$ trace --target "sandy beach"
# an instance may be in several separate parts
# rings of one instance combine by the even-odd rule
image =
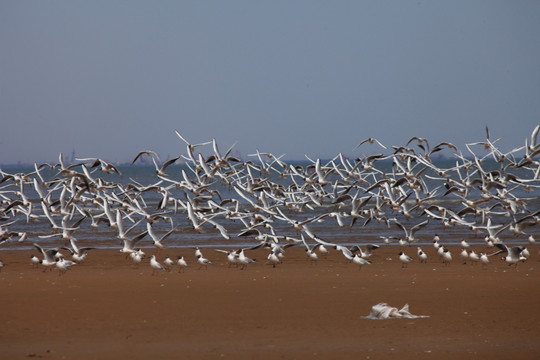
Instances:
[[[311,265],[302,247],[288,248],[283,263],[274,268],[265,263],[267,252],[262,249],[251,251],[246,255],[258,259],[244,271],[227,265],[225,255],[206,247],[203,254],[214,262],[206,269],[198,270],[192,249],[164,249],[156,256],[161,262],[167,254],[175,258],[182,253],[191,264],[182,274],[176,268],[153,275],[147,259],[137,267],[116,250],[92,250],[86,260],[61,276],[56,269],[44,272],[42,268],[32,268],[28,259],[38,251],[1,251],[0,257],[6,265],[0,273],[2,324],[0,332],[0,359],[48,358],[53,359],[181,358],[186,359],[306,359],[310,358],[349,359],[397,358],[402,359],[508,359],[537,359],[540,355],[540,313],[537,308],[540,297],[540,281],[538,249],[530,248],[532,257],[512,269],[495,255],[485,270],[480,264],[462,264],[456,247],[450,248],[455,255],[450,267],[437,260],[434,248],[423,247],[430,257],[426,265],[416,260],[403,269],[398,259],[399,246],[387,246],[376,250],[371,258],[372,264],[360,268],[335,251]],[[411,313],[430,318],[378,320],[365,319],[372,306],[381,302],[400,308],[409,303]],[[416,248],[410,247],[405,251],[414,257]]]

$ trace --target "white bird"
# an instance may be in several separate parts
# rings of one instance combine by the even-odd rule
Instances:
[[[272,265],[275,269],[276,265],[281,263],[281,261],[278,255],[273,251],[271,251],[268,256],[267,259],[268,260],[267,263],[268,264]]]
[[[320,244],[320,246],[318,248],[319,253],[325,257],[327,256],[329,252],[327,248],[322,244]]]
[[[501,253],[507,253],[505,254],[507,255],[502,257],[503,260],[509,263],[509,267],[513,264],[517,266],[518,261],[522,260],[521,259],[521,252],[523,251],[523,247],[519,246],[515,246],[511,248],[510,248],[504,244],[499,242],[497,242],[493,244],[495,245],[495,246],[500,249],[500,250],[490,255],[490,256],[495,255]]]
[[[482,267],[485,268],[489,263],[490,262],[488,257],[486,253],[481,253],[480,258],[480,262],[482,263]]]
[[[428,257],[426,253],[419,247],[417,249],[417,256],[419,259],[421,264],[422,263],[427,263],[427,259]]]
[[[204,266],[207,271],[207,266],[212,263],[211,261],[205,258],[201,255],[198,255],[197,258],[197,262],[200,264],[199,269],[199,270]]]
[[[43,266],[51,267],[50,266],[56,265],[56,259],[55,257],[58,252],[58,249],[48,249],[46,250],[42,248],[42,247],[35,243],[33,243],[34,247],[35,247],[41,252],[43,256],[43,257],[42,261],[41,259],[40,262]]]
[[[186,261],[183,256],[179,256],[177,260],[177,264],[179,267],[179,272],[183,272],[188,265]]]
[[[150,259],[150,265],[153,270],[152,275],[155,275],[156,272],[166,270],[164,266],[159,263],[156,259],[155,255],[152,255]]]
[[[70,240],[71,248],[65,247],[61,248],[70,251],[73,260],[78,263],[82,262],[87,256],[87,251],[94,249],[95,248],[89,247],[79,248],[77,244],[77,240],[75,238],[71,238]]]
[[[361,271],[362,265],[366,265],[371,264],[371,262],[367,260],[360,255],[359,254],[355,254],[352,260],[355,263],[359,265],[359,268]]]
[[[317,263],[317,261],[319,258],[316,252],[316,249],[322,245],[324,245],[319,242],[311,248],[309,246],[307,243],[303,234],[301,234],[301,239],[304,244],[306,248],[306,254],[312,265]],[[314,239],[318,242],[320,240]],[[351,255],[351,260],[352,258],[352,253]]]
[[[319,258],[317,254],[313,249],[307,248],[306,249],[306,254],[308,258],[309,259],[311,264],[312,264],[316,263]]]
[[[378,249],[381,246],[373,244],[370,244],[366,246],[366,250],[364,251],[357,245],[354,246],[350,248],[350,250],[353,254],[357,252],[359,252],[361,257],[365,259],[371,256],[374,250]]]
[[[525,246],[522,250],[520,255],[526,259],[528,259],[530,257],[530,253],[529,251]]]
[[[469,259],[469,254],[465,248],[462,248],[461,252],[460,253],[460,258],[463,259],[463,264],[466,264],[468,259]],[[442,257],[442,253],[441,251],[441,255]]]
[[[352,261],[354,255],[347,247],[340,245],[334,245],[334,249],[341,251],[344,257],[348,260]]]
[[[445,249],[443,245],[439,244],[439,245],[437,249],[437,253],[442,259],[443,254]]]
[[[410,256],[406,255],[402,250],[399,254],[399,259],[402,263],[402,268],[407,267],[408,267],[408,263],[412,261],[413,260]]]
[[[37,256],[33,255],[32,255],[30,261],[30,262],[32,265],[32,267],[38,267],[40,263],[40,260]]]
[[[452,256],[450,251],[446,248],[444,248],[442,256],[443,262],[446,265],[444,266],[448,266],[450,263],[452,259]]]
[[[475,264],[480,258],[478,254],[473,250],[470,250],[469,255],[469,259],[471,260],[472,264]]]
[[[120,252],[127,254],[126,255],[137,251],[134,248],[137,242],[138,242],[147,235],[148,231],[143,231],[143,232],[136,236],[132,238],[128,239],[122,239],[123,245],[122,249],[120,249]]]
[[[223,253],[227,255],[227,261],[230,268],[232,264],[233,265],[237,266],[239,262],[239,254],[235,251],[228,251],[219,249],[215,249],[215,251]]]
[[[238,261],[241,265],[241,270],[245,270],[247,267],[247,265],[256,261],[255,259],[248,258],[244,253],[244,249],[241,249],[239,253],[238,254]]]
[[[467,249],[471,246],[469,244],[466,240],[462,240],[461,242],[461,246],[466,249]]]
[[[166,239],[175,229],[170,230],[161,237],[160,237],[155,233],[153,228],[150,222],[147,222],[147,231],[153,241],[153,245],[157,247],[159,252],[159,249],[163,249],[165,247],[162,243],[162,241]]]
[[[174,261],[168,256],[167,255],[163,262],[167,268],[168,271],[170,271],[170,269],[173,265],[174,267]]]
[[[72,266],[76,264],[74,261],[66,260],[65,261],[64,257],[59,257],[61,258],[56,259],[55,265],[59,270],[59,275],[65,274],[70,268]]]
[[[371,137],[360,142],[353,150],[357,149],[359,147],[363,144],[367,142],[368,143],[372,144],[376,143],[377,144],[384,149],[387,149],[387,147],[385,146],[375,138],[371,138]]]
[[[403,230],[405,234],[405,239],[409,244],[416,241],[415,237],[414,236],[416,232],[428,224],[429,220],[426,220],[417,224],[413,226],[408,230],[401,223],[396,220],[393,221],[395,225]]]
[[[134,251],[136,252],[129,253],[129,255],[134,263],[137,264],[141,263],[143,258],[144,258],[144,255],[140,255],[142,254],[138,251]]]

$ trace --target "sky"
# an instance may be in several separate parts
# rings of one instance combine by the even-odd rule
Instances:
[[[0,164],[56,162],[60,153],[82,157],[96,157],[115,162],[131,162],[140,150],[154,150],[162,159],[186,154],[186,145],[174,134],[176,129],[192,144],[216,139],[221,152],[233,145],[235,153],[246,159],[257,150],[288,159],[330,158],[340,153],[353,157],[385,151],[375,145],[355,146],[368,137],[376,138],[388,147],[405,145],[412,136],[426,137],[432,146],[446,140],[465,150],[463,144],[486,140],[485,126],[502,150],[508,151],[523,145],[540,119],[540,1],[405,1],[135,1],[56,1],[0,0]]]

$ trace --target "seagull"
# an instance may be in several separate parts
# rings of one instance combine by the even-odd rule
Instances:
[[[157,164],[156,159],[157,158],[159,162],[159,158],[158,156],[155,152],[147,150],[138,153],[136,157],[134,159],[131,164],[134,164],[139,157],[146,154],[146,155],[150,155],[154,165],[156,174],[160,176],[166,176],[165,171],[166,168],[177,161],[179,157],[173,158],[168,160],[164,163],[163,163],[161,167]]]
[[[335,245],[334,248],[335,249],[341,251],[344,257],[349,260],[352,261],[354,255],[347,247],[339,245]]]
[[[373,250],[377,249],[381,246],[373,244],[370,244],[366,246],[366,251],[362,251],[362,249],[357,245],[354,246],[350,248],[350,250],[353,254],[357,252],[361,253],[360,254],[360,257],[365,258],[363,259],[370,257],[372,254]]]
[[[472,264],[476,264],[476,263],[480,258],[478,254],[473,250],[470,250],[469,255],[469,259],[470,259]]]
[[[360,255],[359,254],[355,254],[352,260],[355,263],[359,265],[359,269],[361,270],[363,264],[364,265],[371,264],[371,262],[367,260]]]
[[[159,249],[163,249],[165,247],[161,242],[167,238],[175,230],[174,228],[170,230],[161,237],[157,236],[157,235],[154,231],[150,222],[147,222],[147,232],[151,237],[153,241],[153,245],[159,250]]]
[[[373,144],[375,143],[377,144],[384,149],[387,149],[387,147],[385,146],[375,138],[371,138],[371,137],[360,142],[353,150],[354,150],[361,146],[362,144],[367,143]]]
[[[399,254],[399,259],[402,263],[402,268],[407,267],[408,267],[408,263],[412,261],[413,259],[407,255],[402,251]]]
[[[33,255],[32,255],[30,261],[30,262],[32,265],[32,267],[38,267],[40,263],[40,260],[37,256]]]
[[[318,248],[319,253],[322,255],[324,256],[322,257],[327,257],[327,256],[329,252],[327,248],[322,244],[320,244],[320,246]]]
[[[521,252],[520,257],[522,257],[526,259],[528,259],[530,257],[530,253],[528,249],[526,248],[527,247],[523,248]]]
[[[469,254],[465,248],[462,248],[461,253],[460,251],[460,256],[463,260],[463,264],[465,264],[467,263],[467,259],[469,259]],[[441,255],[442,257],[442,252]]]
[[[156,259],[155,255],[152,255],[150,261],[150,266],[151,266],[153,270],[152,275],[156,275],[154,274],[159,271],[166,270],[164,266],[159,263]]]
[[[314,250],[315,249],[306,248],[306,254],[308,258],[309,259],[311,264],[317,263],[317,261],[319,258],[317,254]]]
[[[244,253],[244,249],[241,249],[239,253],[238,254],[238,261],[241,265],[240,271],[241,270],[245,270],[247,267],[247,265],[256,261],[257,260],[246,257]]]
[[[59,257],[61,258],[57,258],[55,264],[56,266],[59,270],[59,275],[63,275],[64,274],[70,269],[70,267],[76,264],[74,261],[66,260],[65,261],[64,257]]]
[[[227,256],[227,261],[230,268],[232,264],[233,265],[237,266],[239,262],[239,256],[237,252],[235,251],[228,251],[219,249],[215,249],[215,251],[226,254]]]
[[[204,266],[207,271],[207,266],[212,263],[211,261],[205,258],[201,255],[198,255],[197,258],[198,263],[200,264],[199,269],[199,270]]]
[[[482,263],[482,267],[485,268],[489,263],[490,262],[488,257],[486,253],[481,253],[480,258],[480,262]]]
[[[123,239],[123,248],[119,251],[123,253],[128,254],[132,253],[136,251],[134,248],[135,244],[143,238],[148,234],[148,231],[143,231],[143,232],[133,238],[129,239]]]
[[[130,253],[129,254],[129,255],[134,263],[137,264],[141,263],[145,255],[140,250]]]
[[[394,224],[400,228],[405,232],[405,239],[409,244],[416,241],[415,237],[414,236],[416,232],[417,231],[428,224],[429,220],[426,220],[413,226],[408,230],[401,223],[396,220],[394,220]]]
[[[174,265],[174,261],[168,256],[167,255],[163,262],[166,266],[168,271],[170,271],[170,268]]]
[[[504,244],[499,242],[494,243],[495,246],[500,249],[500,250],[490,255],[495,255],[501,253],[506,253],[507,255],[502,257],[503,260],[509,263],[510,267],[513,263],[517,268],[517,264],[521,259],[521,254],[524,248],[520,246],[515,246],[511,248],[510,248]]]
[[[417,256],[419,259],[421,264],[422,263],[427,263],[427,259],[428,257],[426,253],[419,247],[417,247]]]
[[[437,249],[437,253],[441,258],[442,259],[445,248],[443,245],[439,244],[439,247]]]
[[[43,257],[43,259],[39,262],[44,266],[50,267],[51,266],[56,265],[56,260],[55,256],[58,252],[58,249],[50,249],[46,250],[42,248],[42,247],[35,243],[33,243],[34,247],[35,247],[42,253]]]
[[[177,272],[183,272],[188,265],[186,261],[183,256],[179,256],[177,260],[177,264],[179,267],[179,271]]]
[[[72,237],[70,240],[71,248],[65,247],[61,248],[70,251],[73,260],[78,263],[82,262],[86,257],[87,255],[87,251],[94,249],[95,248],[89,247],[79,248],[77,244],[77,240],[76,239]]]
[[[446,248],[444,248],[442,256],[443,262],[446,265],[444,266],[448,266],[450,263],[452,259],[452,256],[450,251]]]
[[[279,265],[281,262],[281,261],[278,255],[273,251],[271,251],[268,256],[267,259],[268,260],[266,264],[269,264],[273,266],[274,269],[278,263]]]

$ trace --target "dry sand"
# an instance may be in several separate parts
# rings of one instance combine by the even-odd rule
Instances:
[[[167,249],[158,254],[158,260],[184,254],[191,264],[185,273],[162,272],[154,276],[147,260],[136,268],[116,250],[92,250],[87,260],[60,277],[57,271],[45,272],[31,267],[28,258],[37,251],[1,251],[0,258],[6,265],[0,273],[0,306],[2,317],[0,332],[0,359],[46,358],[51,359],[217,359],[434,359],[540,359],[540,265],[537,247],[530,248],[532,255],[528,261],[510,269],[497,255],[485,270],[481,265],[462,264],[458,257],[459,248],[453,247],[454,261],[446,268],[436,257],[433,247],[423,247],[430,256],[428,264],[412,263],[404,270],[398,260],[398,246],[379,248],[371,258],[373,263],[360,269],[335,251],[315,265],[310,264],[302,248],[288,248],[283,264],[275,268],[265,264],[266,250],[255,250],[246,254],[259,260],[244,271],[227,266],[224,255],[209,249],[203,251],[214,263],[205,270],[197,270],[192,249]],[[372,320],[364,318],[379,301],[399,308],[408,303],[413,314],[430,316],[425,319]],[[416,247],[405,249],[414,258]]]

